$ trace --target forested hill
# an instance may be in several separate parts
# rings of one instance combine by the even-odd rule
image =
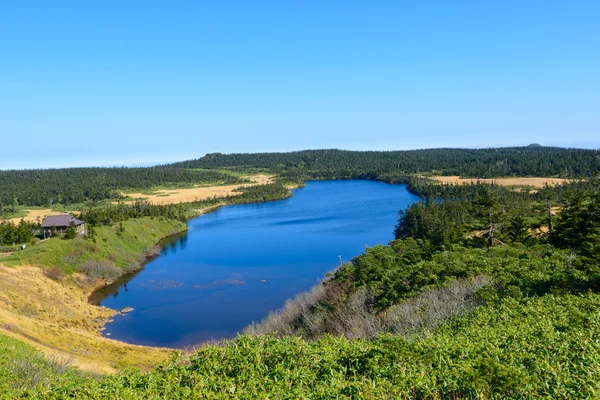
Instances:
[[[486,178],[504,176],[526,176],[588,178],[594,176],[600,169],[600,150],[571,149],[551,147],[531,146],[525,147],[486,149],[434,149],[399,151],[371,151],[309,150],[286,153],[225,154],[209,154],[199,159],[148,168],[74,168],[0,171],[0,207],[24,205],[31,206],[46,206],[59,203],[64,205],[94,200],[115,199],[121,191],[130,189],[141,190],[164,186],[174,187],[202,183],[217,183],[236,184],[244,181],[234,174],[228,173],[224,169],[247,173],[258,169],[279,175],[283,180],[296,182],[308,179],[378,179],[389,182],[409,182],[413,174],[431,173],[443,175],[459,175],[466,177]]]
[[[571,149],[554,147],[529,146],[521,147],[478,149],[452,149],[448,148],[400,151],[348,151],[332,149],[328,150],[308,150],[284,153],[227,154],[213,153],[198,159],[181,162],[169,165],[178,168],[266,168],[275,173],[291,176],[300,175],[302,171],[318,171],[325,176],[343,175],[341,177],[365,174],[381,175],[394,172],[413,173],[436,172],[442,175],[460,175],[464,177],[488,178],[502,176],[528,176],[591,177],[600,169],[600,150]]]
[[[0,207],[10,205],[24,205],[39,206],[57,204],[71,204],[91,200],[101,200],[120,197],[120,190],[132,189],[141,190],[164,185],[172,186],[202,183],[220,183],[235,184],[245,182],[233,175],[214,171],[204,171],[158,167],[140,168],[124,168],[76,168],[0,171]]]

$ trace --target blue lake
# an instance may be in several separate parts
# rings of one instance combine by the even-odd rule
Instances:
[[[112,338],[136,344],[182,348],[209,340],[233,337],[252,321],[259,321],[271,311],[282,307],[287,299],[311,288],[328,272],[340,265],[340,257],[346,262],[363,252],[366,246],[388,243],[393,237],[393,230],[398,218],[398,211],[417,201],[418,197],[408,192],[405,185],[393,185],[371,181],[353,180],[349,181],[308,181],[306,187],[294,190],[292,198],[266,203],[227,206],[189,221],[189,231],[161,242],[162,254],[147,264],[143,270],[95,293],[95,301],[110,308],[134,307],[135,311],[115,317],[115,322],[105,325]]]

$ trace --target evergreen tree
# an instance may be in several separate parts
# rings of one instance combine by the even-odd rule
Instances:
[[[68,228],[66,230],[64,237],[66,239],[74,239],[77,235],[74,222],[72,221],[71,221]]]

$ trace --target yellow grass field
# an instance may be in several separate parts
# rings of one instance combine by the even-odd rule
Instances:
[[[482,179],[474,179],[470,178],[464,179],[457,176],[433,176],[432,179],[444,184],[467,184],[479,182],[494,183],[503,186],[530,186],[540,188],[546,184],[553,185],[559,185],[568,182],[568,179],[556,178],[504,178]]]
[[[64,278],[59,282],[46,277],[42,268],[23,266],[17,268],[3,267],[0,262],[0,333],[16,338],[30,344],[44,352],[49,357],[61,360],[67,360],[74,366],[87,370],[103,373],[110,373],[128,367],[136,367],[146,370],[166,359],[173,350],[132,345],[102,337],[99,333],[100,327],[117,311],[91,305],[87,301],[88,290],[82,289],[81,285],[74,282],[78,279]]]
[[[191,188],[179,189],[167,189],[157,190],[154,194],[132,193],[126,193],[127,196],[134,199],[142,199],[157,204],[172,204],[190,202],[209,198],[240,194],[233,191],[237,188],[263,184],[267,184],[272,182],[272,176],[264,175],[253,175],[253,176],[244,177],[255,182],[250,184],[227,185],[221,186],[199,186]],[[134,200],[124,202],[133,202]]]
[[[199,186],[191,188],[181,189],[161,189],[150,195],[141,193],[128,193],[127,196],[133,199],[142,199],[157,204],[171,204],[201,200],[209,198],[240,194],[239,192],[234,192],[235,188],[272,183],[273,176],[265,175],[256,175],[244,177],[253,181],[255,183],[234,185],[214,186]],[[23,219],[28,222],[36,222],[38,218],[42,221],[46,216],[61,215],[61,212],[50,209],[36,209],[32,210],[26,210],[27,216],[8,219],[7,221],[17,224]],[[129,200],[124,203],[131,203],[135,200]]]
[[[9,219],[7,220],[16,224],[18,224],[22,218],[23,219],[28,222],[36,222],[39,216],[40,222],[47,216],[60,215],[63,213],[58,211],[54,211],[50,209],[44,209],[38,210],[26,210],[28,214],[24,217],[20,217]]]

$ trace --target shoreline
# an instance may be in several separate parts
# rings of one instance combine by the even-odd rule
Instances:
[[[48,356],[59,355],[73,359],[75,365],[82,369],[104,373],[113,373],[128,367],[136,367],[146,371],[167,358],[168,354],[180,350],[162,347],[136,345],[103,336],[100,330],[120,311],[93,304],[90,300],[93,293],[107,286],[106,281],[99,280],[93,283],[88,279],[82,284],[77,274],[57,282],[47,276],[43,267],[26,264],[15,266],[3,265],[0,258],[0,332],[33,345]],[[230,202],[224,202],[200,208],[189,207],[195,212],[186,220],[185,229],[164,236],[146,250],[159,246],[160,241],[187,231],[187,221],[215,211],[224,206],[240,204],[258,203],[266,201]],[[285,185],[289,192],[285,197],[267,200],[272,201],[282,200],[293,196],[293,190],[304,186],[305,182],[333,180],[313,178],[298,184]],[[394,182],[389,179],[354,179],[345,180],[371,180],[389,184],[397,184],[406,185],[408,192],[419,195],[411,190],[409,183],[402,181]],[[3,284],[7,282],[7,277],[15,281],[21,275],[26,275],[26,279],[7,290]],[[53,314],[44,303],[45,298],[49,302],[61,300]],[[153,257],[151,255],[133,274],[140,272]],[[120,278],[129,274],[122,274]]]
[[[103,293],[99,293],[100,300],[99,298],[90,299],[92,304],[100,304],[105,298],[109,298],[109,296],[114,295],[123,290],[123,285],[128,284],[131,280],[135,279],[140,270],[138,270],[133,273],[123,277],[122,281],[116,281],[108,288]],[[240,205],[240,203],[224,203],[222,204],[214,205],[200,209],[197,209],[199,215],[192,218],[198,218],[205,214],[215,211],[225,206]],[[118,302],[111,302],[113,306],[119,309],[131,305],[126,301],[122,300]],[[125,342],[135,344],[144,343],[143,336],[136,339],[127,338],[125,334]],[[386,185],[397,185],[396,188],[401,189],[406,187],[406,184],[396,184],[380,181],[373,181],[374,184]],[[127,329],[127,323],[131,324],[133,322],[129,321],[119,326],[118,330],[110,333],[114,334],[120,330]],[[206,342],[203,340],[193,344],[194,345],[201,345]],[[326,180],[314,180],[315,184],[322,182],[326,182]],[[244,204],[257,204],[263,202],[249,202]],[[352,180],[357,183],[361,182],[365,182],[365,180]],[[147,274],[142,281],[146,279],[155,279],[153,278],[148,278]],[[294,293],[289,296],[291,298],[299,293]],[[274,311],[278,309],[277,306],[270,311]],[[163,348],[160,344],[155,347]],[[294,187],[299,188],[300,184]],[[238,330],[241,334],[242,329]],[[169,267],[160,267],[164,269]],[[278,199],[273,201],[281,200],[283,199]],[[135,282],[140,282],[139,280]]]
[[[104,373],[111,373],[127,367],[137,367],[143,370],[148,369],[165,359],[169,353],[180,350],[162,347],[142,346],[131,344],[103,336],[101,330],[119,311],[96,305],[90,299],[94,293],[116,282],[115,280],[107,285],[106,280],[78,282],[77,274],[62,282],[55,282],[44,274],[44,269],[37,266],[2,266],[0,258],[0,272],[5,268],[16,270],[31,268],[37,269],[36,276],[45,282],[36,286],[52,287],[54,291],[69,291],[81,294],[79,299],[71,298],[65,301],[72,307],[85,310],[78,323],[73,323],[63,315],[53,316],[43,321],[32,319],[25,325],[32,327],[38,335],[30,335],[26,332],[11,331],[5,328],[2,323],[11,318],[3,318],[1,306],[0,309],[0,332],[32,344],[47,355],[57,351],[74,358],[83,369],[100,371]],[[233,200],[198,208],[190,207],[194,212],[186,221],[185,229],[164,236],[146,250],[156,247],[163,240],[187,231],[187,221],[215,211],[224,206],[240,204],[258,203],[266,201],[237,202]],[[281,198],[266,200],[271,201],[283,200],[292,196],[294,190],[304,186],[308,181],[324,181],[332,179],[313,179],[294,184],[285,185],[289,193]],[[389,179],[341,179],[344,180],[371,180],[391,184],[407,185],[407,190],[415,195],[407,182],[401,181],[395,182]],[[90,348],[108,347],[109,352],[101,357],[89,357]],[[152,256],[141,264],[132,274],[139,273],[152,258]],[[53,330],[57,325],[62,327],[61,336],[54,336]],[[138,357],[139,349],[144,349],[145,357]],[[131,274],[122,274],[118,279]],[[79,340],[83,334],[85,340]],[[0,305],[2,297],[0,292]]]
[[[83,370],[102,374],[113,373],[131,367],[148,370],[167,358],[175,349],[154,347],[131,344],[105,337],[101,333],[105,324],[121,311],[93,304],[89,300],[93,293],[110,285],[110,280],[100,278],[92,279],[78,272],[68,276],[53,277],[48,274],[49,268],[33,263],[11,265],[3,264],[0,259],[0,333],[32,345],[48,357],[63,360]],[[129,254],[134,258],[147,256],[151,258],[157,255],[154,251],[162,240],[187,231],[187,223],[185,228],[160,237],[158,241],[139,252]],[[145,259],[137,273],[149,259]]]
[[[58,353],[73,359],[75,365],[83,369],[103,373],[114,373],[125,368],[132,367],[148,370],[166,358],[170,353],[184,350],[161,347],[137,345],[102,336],[102,328],[115,316],[120,314],[120,310],[113,310],[90,301],[95,292],[109,286],[118,280],[113,281],[107,285],[107,281],[102,279],[92,282],[87,278],[81,279],[77,273],[61,282],[55,282],[44,274],[44,269],[37,266],[22,266],[9,267],[0,265],[0,273],[4,267],[19,271],[23,268],[32,268],[48,287],[54,287],[54,291],[69,290],[79,294],[79,299],[70,299],[66,301],[71,307],[87,309],[84,313],[85,329],[75,324],[64,323],[62,314],[56,315],[44,321],[28,321],[32,330],[40,333],[37,337],[29,335],[25,332],[11,331],[0,326],[0,332],[33,345],[49,357]],[[159,246],[161,241],[187,231],[187,221],[215,211],[224,206],[283,200],[293,196],[293,190],[304,187],[308,181],[324,181],[330,179],[310,179],[301,183],[284,185],[288,190],[287,195],[280,198],[261,201],[236,202],[228,201],[200,208],[189,207],[195,212],[186,221],[185,229],[163,236],[152,246],[148,247],[145,251]],[[153,256],[141,263],[141,267],[130,274],[121,274],[118,279],[128,275],[139,273]],[[91,354],[90,348],[106,348],[101,357],[97,353]],[[54,336],[54,328],[57,324],[62,326],[60,337]],[[374,179],[383,183],[407,185],[403,182],[390,182]],[[0,323],[4,321],[0,312]],[[139,356],[140,350],[145,356]],[[48,331],[52,332],[48,338]],[[47,329],[49,324],[52,329]],[[82,335],[85,339],[81,340]]]
[[[101,305],[101,302],[108,296],[100,296],[98,292],[116,287],[120,287],[122,282],[128,278],[132,278],[143,270],[147,263],[161,256],[160,252],[151,255],[142,263],[138,269],[121,275],[113,281],[109,283],[105,280],[100,280],[93,285],[85,292],[88,304],[94,307],[104,308],[114,312],[110,317],[103,320],[102,324],[97,331],[97,337],[120,343],[127,345],[137,346],[139,345],[132,344],[103,336],[101,332],[114,316],[122,315],[121,311],[108,308]],[[287,199],[293,196],[293,190],[306,186],[303,181],[302,184],[292,185],[286,185],[289,191],[289,195],[282,198],[262,201],[242,202],[226,202],[192,210],[197,213],[189,217],[186,221],[186,229],[163,237],[155,244],[146,250],[154,248],[160,248],[160,243],[169,238],[179,235],[188,231],[187,224],[190,220],[218,210],[222,207],[230,206],[234,205],[272,202]],[[166,347],[150,346],[141,346],[148,348],[175,351],[182,351],[179,349],[174,349]],[[95,295],[99,297],[95,299]]]

